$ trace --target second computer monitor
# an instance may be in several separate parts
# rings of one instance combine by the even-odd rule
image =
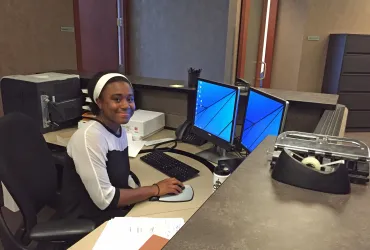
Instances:
[[[233,142],[235,127],[237,110],[240,92],[237,87],[219,83],[203,79],[198,79],[196,102],[196,107],[194,121],[194,132],[205,139],[224,149],[229,149]]]
[[[272,135],[278,136],[282,132],[289,103],[286,101],[261,91],[251,88],[250,87],[245,113],[241,136],[241,144],[248,153],[252,152],[267,136]]]

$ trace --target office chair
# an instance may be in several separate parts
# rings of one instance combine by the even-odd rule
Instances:
[[[54,215],[52,219],[46,222],[40,223],[37,222],[37,214],[46,206],[54,202],[57,191],[57,173],[50,150],[49,150],[37,124],[32,118],[20,113],[12,113],[0,118],[0,179],[11,195],[18,206],[23,217],[23,222],[20,228],[14,236],[6,224],[2,213],[0,210],[0,235],[1,241],[5,249],[25,250],[30,249],[32,245],[38,245],[38,249],[56,249],[65,248],[78,240],[90,232],[95,229],[95,225],[91,220],[73,219],[58,219],[58,215]],[[28,244],[32,242],[36,242],[36,244]]]

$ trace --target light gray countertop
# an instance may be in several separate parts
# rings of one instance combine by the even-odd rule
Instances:
[[[370,249],[370,194],[367,186],[352,185],[351,195],[334,195],[302,189],[277,182],[271,178],[267,158],[267,150],[274,146],[274,137],[268,137],[239,167],[190,219],[176,235],[170,241],[164,249],[235,249],[286,250],[297,249],[301,250],[322,249],[357,249],[355,250]]]
[[[300,102],[317,103],[331,105],[336,105],[338,101],[338,95],[309,92],[293,91],[289,90],[275,89],[271,89],[257,88],[260,90],[286,100],[291,101]]]

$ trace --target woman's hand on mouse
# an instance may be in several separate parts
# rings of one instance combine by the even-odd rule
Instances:
[[[179,181],[175,178],[168,178],[161,181],[156,184],[157,185],[159,189],[159,193],[158,196],[162,196],[168,194],[178,194],[182,192],[182,188],[184,185]]]

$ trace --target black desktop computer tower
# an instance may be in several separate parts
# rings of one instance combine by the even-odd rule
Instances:
[[[18,75],[6,76],[1,79],[0,85],[2,97],[4,114],[15,112],[21,112],[31,117],[39,124],[41,133],[45,133],[76,125],[81,118],[82,112],[82,92],[80,86],[79,75],[74,75],[55,73],[41,73],[43,74],[23,75]]]

